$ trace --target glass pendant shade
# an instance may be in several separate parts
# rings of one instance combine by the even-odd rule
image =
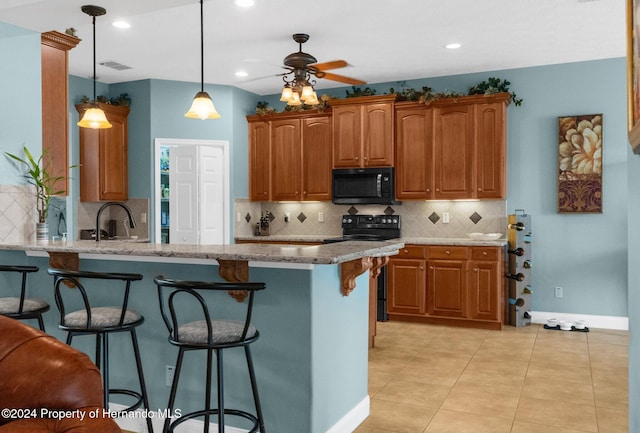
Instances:
[[[208,119],[216,119],[222,116],[216,111],[215,107],[211,98],[207,92],[198,92],[194,98],[191,107],[187,113],[185,113],[185,117],[189,118],[205,120]]]
[[[287,104],[287,105],[292,106],[298,106],[302,105],[298,92],[293,91],[295,92],[292,92],[292,96],[289,100]]]
[[[104,129],[111,128],[112,124],[108,121],[105,114],[103,110],[97,107],[93,107],[86,110],[81,120],[76,124],[80,127],[95,129]]]
[[[309,85],[305,85],[302,90],[302,95],[301,93],[300,99],[305,102],[310,99],[314,99],[314,93],[313,87]]]
[[[319,104],[319,100],[317,98],[315,91],[314,91],[311,96],[304,100],[305,104],[310,105],[317,105]]]
[[[282,91],[280,101],[284,102],[288,102],[291,99],[293,91],[289,85],[285,85]]]

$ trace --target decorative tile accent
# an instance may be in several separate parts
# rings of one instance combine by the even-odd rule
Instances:
[[[272,221],[276,218],[275,217],[269,210],[268,212],[268,217],[270,222],[274,222]]]
[[[474,212],[469,218],[474,224],[478,224],[478,223],[482,218],[483,217],[476,212]]]
[[[248,212],[245,216],[245,219],[248,224],[251,220],[251,216]]]
[[[356,215],[358,213],[358,209],[353,206],[352,206],[348,209],[347,213],[350,215]]]
[[[307,218],[305,214],[301,212],[297,217],[297,218],[302,224]]]
[[[392,215],[396,212],[395,211],[392,207],[388,206],[384,211],[384,214],[387,215]]]
[[[439,222],[440,217],[436,214],[438,213],[433,212],[428,218],[433,224],[436,224],[438,220]]]

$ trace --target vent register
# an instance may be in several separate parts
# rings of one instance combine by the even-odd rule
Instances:
[[[120,71],[125,70],[132,69],[132,67],[125,65],[115,61],[104,61],[98,63],[102,66],[103,66],[116,70]]]

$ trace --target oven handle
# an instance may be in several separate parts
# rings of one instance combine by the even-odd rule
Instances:
[[[382,174],[379,173],[377,176],[377,197],[381,198],[382,196]]]

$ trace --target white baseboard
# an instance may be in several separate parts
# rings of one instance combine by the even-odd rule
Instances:
[[[368,395],[350,411],[328,430],[327,433],[351,433],[370,415],[370,399]]]
[[[545,324],[548,318],[555,318],[559,320],[574,321],[580,319],[586,321],[586,326],[590,328],[597,328],[617,330],[629,330],[629,321],[628,317],[616,316],[606,316],[594,315],[576,314],[551,312],[531,311],[531,322],[538,324]]]
[[[367,396],[326,432],[328,433],[351,433],[370,415],[370,401],[369,396]],[[145,412],[142,410],[138,410],[138,416],[128,416],[115,419],[120,428],[138,433],[147,433]],[[194,419],[183,422],[176,430],[177,433],[199,433],[203,431],[203,421]],[[164,419],[158,411],[151,413],[153,429],[156,433],[162,431]],[[115,412],[122,411],[127,406],[110,403],[110,411]],[[229,433],[247,433],[247,430],[230,427],[226,427],[225,431]],[[217,424],[211,422],[210,427],[211,432],[217,431]]]

